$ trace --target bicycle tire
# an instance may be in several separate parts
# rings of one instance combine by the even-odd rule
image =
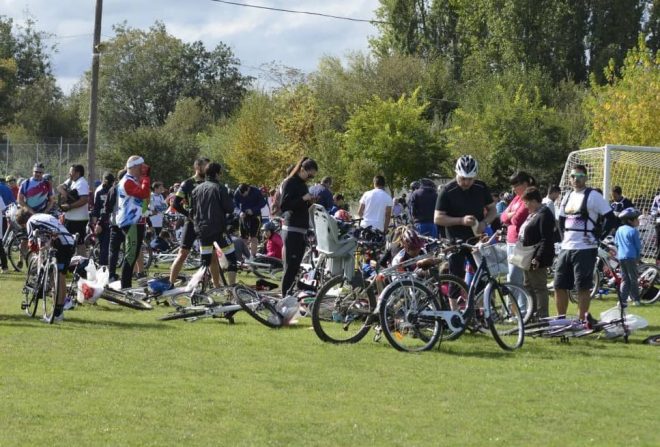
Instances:
[[[233,293],[235,301],[253,318],[264,325],[271,328],[278,328],[282,326],[284,322],[282,316],[277,311],[274,305],[267,299],[260,296],[257,292],[242,285],[238,285],[233,288]]]
[[[54,313],[57,300],[57,296],[59,288],[59,274],[56,263],[53,261],[46,266],[41,290],[42,294],[42,308],[43,310],[42,319],[49,324],[53,324],[55,317]]]
[[[515,294],[510,291],[517,289],[525,293],[524,289],[516,285],[508,283],[501,284],[491,283],[484,295],[484,304],[486,312],[486,321],[496,342],[503,350],[512,351],[521,347],[524,342],[524,323]]]
[[[14,233],[10,240],[5,248],[7,258],[9,262],[15,271],[22,271],[23,265],[23,261],[21,253],[20,246],[21,242],[26,239],[24,236]]]
[[[138,310],[152,310],[153,306],[149,303],[145,301],[134,298],[125,292],[117,291],[106,288],[103,292],[100,297],[101,298],[119,305],[133,309]]]
[[[639,295],[641,303],[647,305],[655,303],[660,297],[660,270],[656,265],[645,263],[639,265],[638,270],[640,277],[639,279],[640,287]],[[642,282],[646,283],[642,287]],[[649,270],[653,268],[653,271]]]
[[[443,310],[451,310],[450,297],[450,293],[456,301],[467,327],[468,320],[471,316],[467,314],[468,286],[461,278],[450,274],[442,274],[433,278],[438,291],[440,304]],[[447,324],[443,321],[443,331],[442,340],[452,341],[458,338],[465,332],[465,328],[458,331],[450,331]],[[450,288],[452,283],[456,288]]]
[[[654,334],[656,335],[652,335],[646,338],[643,342],[645,344],[656,346],[660,345],[660,334]]]
[[[207,311],[207,307],[200,307],[196,306],[194,307],[182,308],[174,312],[168,314],[164,316],[158,318],[158,320],[163,321],[170,321],[189,318],[200,317],[206,315]]]
[[[366,336],[375,317],[376,299],[371,289],[365,287],[363,280],[356,288],[357,278],[353,285],[341,275],[337,275],[325,283],[319,291],[311,308],[312,323],[315,333],[322,341],[335,344],[343,344],[356,343]],[[355,275],[362,275],[359,271]]]
[[[40,292],[40,285],[42,281],[39,275],[38,266],[38,258],[34,256],[29,259],[27,274],[23,291],[25,296],[22,306],[29,317],[34,317],[36,314],[41,293]]]
[[[426,310],[436,312],[442,310],[441,304],[433,293],[420,281],[414,279],[406,278],[393,282],[383,291],[379,307],[379,312],[382,331],[390,344],[396,349],[403,352],[420,352],[432,349],[441,339],[444,325],[441,319],[434,317],[425,317],[420,314]]]
[[[273,266],[267,267],[258,265],[254,265],[254,263],[250,263],[249,266],[252,273],[259,278],[263,279],[272,280],[277,282],[281,282],[283,275],[283,268],[282,261],[274,258],[268,258],[273,260],[271,262],[279,262],[278,266]],[[261,263],[266,264],[263,262],[255,261],[255,263]]]

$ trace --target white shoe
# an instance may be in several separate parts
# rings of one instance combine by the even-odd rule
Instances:
[[[63,313],[54,318],[54,322],[59,323],[64,321],[64,315]]]
[[[63,309],[64,311],[69,310],[75,307],[75,302],[70,297],[66,297],[65,300],[63,307]]]

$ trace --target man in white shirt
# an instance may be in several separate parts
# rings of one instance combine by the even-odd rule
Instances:
[[[558,218],[556,209],[555,208],[555,202],[561,193],[561,189],[557,185],[553,185],[548,189],[547,196],[542,199],[542,204],[548,207],[552,212],[556,219]]]
[[[69,179],[57,188],[62,200],[61,210],[65,212],[65,220],[64,225],[71,235],[75,237],[76,233],[79,234],[76,250],[76,254],[81,255],[85,255],[84,244],[84,239],[86,235],[86,230],[89,219],[89,213],[88,200],[90,191],[88,183],[84,176],[84,166],[79,164],[71,166],[69,172]]]
[[[586,187],[587,175],[587,168],[583,165],[576,165],[570,174],[571,182],[573,189],[563,198],[559,212],[559,222],[563,235],[561,250],[556,263],[556,271],[554,283],[558,315],[566,315],[568,304],[568,290],[575,288],[578,292],[578,304],[579,310],[578,317],[587,323],[591,323],[588,313],[590,302],[590,295],[593,285],[593,272],[597,255],[598,240],[602,236],[607,235],[616,224],[612,210],[608,202],[595,190]],[[596,224],[602,216],[604,219],[602,231],[598,231]]]
[[[385,184],[384,176],[378,175],[373,178],[374,189],[368,191],[363,194],[359,202],[358,216],[362,219],[360,226],[364,228],[370,226],[383,232],[386,233],[390,223],[392,208],[392,197],[384,190]]]

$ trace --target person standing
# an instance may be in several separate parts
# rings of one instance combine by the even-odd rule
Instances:
[[[446,185],[438,197],[436,205],[434,218],[436,225],[444,226],[448,238],[466,241],[475,239],[475,237],[483,234],[485,229],[497,216],[494,202],[488,186],[482,181],[476,179],[478,172],[478,163],[471,155],[463,155],[457,161],[455,167],[456,179]],[[449,269],[450,273],[461,278],[465,278],[465,268],[466,258],[470,254],[462,250],[454,254],[449,259]],[[456,300],[452,299],[451,303],[452,309],[456,309]]]
[[[641,240],[639,232],[637,228],[639,225],[639,211],[632,207],[621,210],[618,217],[621,223],[615,234],[615,243],[617,247],[617,258],[620,262],[620,266],[623,279],[621,287],[620,304],[624,308],[627,304],[628,297],[635,307],[641,305],[638,282],[638,264],[641,257]]]
[[[205,158],[200,158],[195,160],[193,167],[195,175],[181,183],[174,198],[173,207],[180,215],[184,216],[185,220],[183,227],[181,239],[181,244],[177,256],[170,269],[170,283],[173,284],[177,281],[179,274],[197,238],[193,223],[191,219],[189,209],[192,191],[199,185],[205,181],[205,170],[209,160]]]
[[[59,194],[63,202],[60,207],[65,213],[65,218],[64,225],[75,238],[77,234],[76,254],[81,255],[85,255],[85,251],[84,240],[86,236],[89,219],[89,186],[87,181],[84,176],[84,167],[78,163],[70,167],[68,180],[57,188]]]
[[[317,163],[312,159],[304,157],[296,164],[282,184],[282,190],[280,207],[283,215],[284,221],[282,232],[284,247],[284,272],[281,285],[282,294],[284,298],[293,286],[304,254],[306,242],[305,237],[309,227],[309,208],[313,201],[313,196],[309,193],[306,182],[314,178],[318,170]]]
[[[523,246],[536,246],[529,270],[524,271],[524,285],[532,297],[536,310],[536,319],[549,317],[549,311],[548,307],[549,297],[547,286],[547,268],[552,265],[554,258],[554,245],[556,238],[556,223],[554,215],[548,206],[543,204],[540,191],[534,187],[528,187],[520,197],[529,213],[526,220],[521,227],[518,236]]]
[[[604,221],[602,234],[608,234],[616,224],[612,210],[608,202],[595,189],[587,188],[587,168],[583,165],[577,165],[570,171],[570,179],[573,189],[563,198],[559,211],[559,226],[563,233],[563,238],[560,252],[557,259],[554,283],[555,290],[557,311],[559,315],[566,315],[568,307],[568,291],[576,288],[578,295],[578,317],[587,323],[590,318],[588,314],[590,303],[590,292],[593,285],[593,273],[597,255],[597,249],[598,241],[601,235],[597,227],[598,222],[602,216]]]
[[[101,221],[101,217],[107,201],[109,192],[113,186],[115,178],[112,173],[108,172],[104,174],[102,183],[96,189],[94,195],[94,203],[92,212],[90,215],[95,234],[98,239],[99,249],[99,265],[104,266],[108,265],[109,244],[110,236],[110,228]]]
[[[19,189],[15,176],[11,175],[6,176],[6,181],[7,185],[11,191],[14,198],[14,201],[17,199]],[[6,206],[10,205],[7,203],[5,203]],[[5,198],[4,196],[3,199]]]
[[[17,201],[20,206],[25,207],[33,214],[42,213],[48,214],[51,210],[55,202],[55,198],[50,184],[42,178],[45,170],[43,163],[36,163],[33,168],[33,176],[22,183],[19,189]]]
[[[555,202],[559,197],[561,193],[561,189],[556,185],[552,185],[548,190],[547,194],[545,198],[543,198],[542,204],[548,207],[557,220],[557,212],[555,208]]]
[[[200,239],[200,248],[203,265],[210,266],[214,287],[220,287],[219,264],[214,244],[218,244],[229,264],[227,271],[227,279],[230,286],[236,283],[237,260],[233,245],[227,234],[226,225],[226,215],[233,212],[233,204],[226,187],[219,182],[219,175],[221,171],[220,163],[211,162],[205,166],[205,181],[199,185],[192,191],[190,212],[196,233]]]
[[[332,184],[332,178],[326,175],[321,181],[321,183],[313,185],[309,190],[310,194],[316,197],[316,203],[324,207],[328,212],[332,209],[334,200],[333,199],[333,195],[331,190]]]
[[[617,229],[622,223],[618,216],[624,209],[634,208],[634,205],[632,201],[622,195],[622,188],[619,186],[613,186],[611,193],[612,201],[610,204],[616,218],[616,223]]]
[[[438,235],[437,227],[434,222],[434,212],[437,199],[437,188],[434,182],[426,178],[420,180],[421,186],[411,193],[410,202],[410,209],[411,215],[415,229],[420,235],[429,236],[436,239]]]
[[[510,257],[518,240],[518,233],[521,226],[525,221],[528,215],[528,210],[524,205],[522,199],[522,195],[529,186],[533,186],[535,183],[534,179],[527,173],[523,171],[517,171],[509,179],[515,195],[511,202],[503,212],[500,217],[501,223],[507,226],[507,255]],[[523,270],[509,262],[509,271],[507,281],[522,287],[524,279]]]
[[[234,195],[234,204],[239,216],[239,229],[241,238],[245,240],[249,247],[253,258],[256,255],[258,247],[258,237],[261,225],[261,209],[266,204],[266,200],[257,187],[244,184],[240,184]]]
[[[150,168],[140,156],[134,155],[128,158],[126,166],[127,172],[118,184],[117,191],[118,210],[117,215],[117,223],[125,237],[125,254],[121,277],[121,288],[131,288],[133,270],[139,258],[144,237],[146,221],[144,214],[147,208],[150,195]]]
[[[360,224],[361,228],[371,227],[384,233],[386,233],[389,227],[392,209],[392,197],[384,190],[385,186],[385,179],[382,175],[378,175],[373,178],[374,189],[368,191],[363,194],[359,202],[358,215],[362,220]]]
[[[653,220],[655,225],[656,241],[656,265],[660,267],[660,189],[655,197],[654,197],[650,211],[650,214]]]
[[[149,206],[150,214],[149,218],[155,237],[159,237],[163,226],[163,219],[164,213],[167,209],[168,206],[163,195],[164,187],[163,182],[157,181],[152,184],[152,191]]]

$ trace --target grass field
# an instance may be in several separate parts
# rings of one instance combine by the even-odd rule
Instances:
[[[167,308],[140,313],[104,302],[65,313],[65,323],[49,326],[27,317],[19,308],[23,276],[14,273],[0,277],[0,446],[31,445],[455,445],[660,445],[660,391],[653,378],[660,370],[660,348],[640,344],[650,334],[660,332],[660,304],[630,311],[647,319],[651,326],[632,335],[630,344],[584,337],[565,344],[553,339],[527,339],[521,351],[509,354],[499,349],[491,337],[467,335],[454,342],[443,342],[438,350],[416,355],[399,354],[384,341],[375,344],[369,336],[358,345],[332,346],[319,341],[304,318],[297,326],[273,331],[239,313],[234,326],[220,320],[204,320],[193,323],[155,321]],[[614,302],[595,302],[596,315]]]

